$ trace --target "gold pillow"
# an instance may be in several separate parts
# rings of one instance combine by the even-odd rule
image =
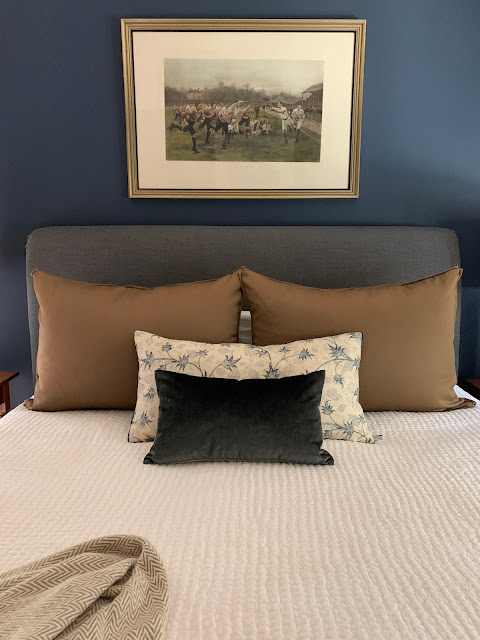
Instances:
[[[28,408],[44,411],[103,408],[130,409],[135,407],[138,369],[134,337],[135,330],[143,330],[173,338],[215,343],[236,342],[242,299],[242,295],[238,270],[216,280],[179,284],[148,289],[130,286],[100,285],[68,280],[36,270],[32,274],[39,307],[39,344],[37,358],[37,374],[34,399],[25,401]]]
[[[462,272],[458,266],[443,273],[407,284],[341,289],[317,289],[271,279],[244,268],[241,273],[242,286],[251,310],[253,343],[259,345],[281,344],[298,340],[354,332],[362,332],[363,338],[360,372],[360,401],[364,410],[436,411],[474,406],[474,401],[457,397],[453,389],[456,382],[455,361],[453,341],[457,299],[457,284]]]

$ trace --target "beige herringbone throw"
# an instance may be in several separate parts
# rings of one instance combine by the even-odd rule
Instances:
[[[40,560],[0,575],[0,640],[158,640],[162,635],[168,607],[168,584],[165,570],[156,550],[150,542],[140,537],[128,535],[113,535],[92,540],[59,552]]]

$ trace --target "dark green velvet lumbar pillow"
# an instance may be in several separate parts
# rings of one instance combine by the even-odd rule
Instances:
[[[158,394],[161,399],[157,432],[154,444],[144,460],[144,464],[165,464],[207,461],[234,461],[283,462],[322,465],[333,465],[333,457],[322,448],[323,438],[319,408],[325,375],[324,371],[278,379],[255,379],[237,380],[197,377],[158,369],[155,373]]]

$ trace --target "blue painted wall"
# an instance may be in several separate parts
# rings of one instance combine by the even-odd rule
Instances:
[[[13,400],[19,402],[32,391],[25,297],[24,249],[27,234],[38,226],[62,224],[174,223],[197,224],[402,224],[446,226],[456,230],[460,238],[464,268],[463,330],[460,374],[480,376],[480,84],[478,67],[480,58],[480,2],[476,0],[326,0],[317,3],[312,0],[250,0],[231,6],[220,0],[167,3],[151,0],[2,0],[0,14],[0,73],[2,90],[0,100],[0,369],[20,369],[23,375],[12,383]],[[367,19],[367,35],[360,189],[359,200],[263,201],[193,201],[129,200],[127,194],[120,30],[121,17],[222,17],[351,17]]]

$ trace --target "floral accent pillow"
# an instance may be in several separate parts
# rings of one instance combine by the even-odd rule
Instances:
[[[283,345],[259,346],[248,344],[211,344],[169,339],[141,331],[135,331],[135,337],[139,366],[137,400],[129,434],[129,442],[143,442],[155,439],[159,412],[159,401],[156,388],[155,373],[157,369],[178,372],[194,376],[237,379],[280,378],[306,374],[321,370],[325,370],[325,380],[320,408],[324,438],[329,438],[371,443],[375,441],[367,425],[359,399],[359,379],[358,370],[360,366],[362,334],[357,332],[322,338],[302,340]]]

